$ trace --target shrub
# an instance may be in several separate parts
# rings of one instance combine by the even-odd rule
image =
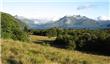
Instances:
[[[53,44],[59,46],[59,47],[63,47],[69,49],[75,49],[76,48],[76,44],[73,38],[69,35],[62,35],[64,36],[59,35],[61,36],[57,37]]]

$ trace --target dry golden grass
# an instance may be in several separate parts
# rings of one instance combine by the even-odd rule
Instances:
[[[50,38],[46,36],[42,36],[34,35],[30,35],[30,37],[31,41],[35,41],[44,40],[55,40],[56,37],[52,37]]]
[[[77,51],[73,51],[61,49],[56,48],[48,46],[43,46],[39,44],[31,43],[22,42],[10,40],[3,40],[2,38],[1,43],[2,41],[1,47],[2,45],[2,60],[3,64],[18,64],[16,63],[21,64],[110,64],[110,57],[105,56],[101,56],[89,54],[82,53]]]

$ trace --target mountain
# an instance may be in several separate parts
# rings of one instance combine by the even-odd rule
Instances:
[[[31,28],[32,29],[47,29],[56,27],[60,28],[69,29],[109,29],[110,27],[110,20],[100,20],[102,19],[98,20],[90,19],[90,18],[83,16],[78,15],[74,15],[72,16],[65,16],[56,21],[53,22],[53,21],[41,20],[37,19],[31,20],[33,19],[29,20],[31,19],[23,19],[19,18],[20,20],[28,24]],[[47,21],[47,23],[42,23],[42,21],[45,21],[43,22]],[[36,20],[37,23],[35,23]]]
[[[98,20],[98,25],[100,25],[100,27],[106,29],[110,29],[110,20]]]
[[[91,18],[85,17],[86,16],[74,15],[74,16],[65,16],[58,20],[58,21],[55,22],[50,24],[49,22],[48,24],[45,24],[45,28],[46,26],[51,26],[49,28],[52,28],[52,27],[60,27],[60,28],[64,28],[64,29],[109,29],[110,28],[110,20],[94,20],[94,19],[90,19]],[[48,27],[47,28],[48,28]]]
[[[88,18],[84,16],[76,15],[78,16],[65,16],[57,21],[57,23],[56,21],[53,25],[54,27],[58,26],[56,27],[67,28],[74,28],[78,29],[85,28],[93,28],[98,27],[97,22],[94,20]]]
[[[14,17],[18,19],[22,22],[25,23],[28,27],[29,28],[34,28],[32,27],[36,26],[34,22],[34,21],[31,20],[21,16],[16,16]]]
[[[43,28],[45,27],[41,26],[47,23],[51,22],[51,20],[45,19],[30,19],[20,16],[15,15],[17,16],[14,17],[20,20],[27,25],[29,29],[43,29],[41,28],[45,29]]]

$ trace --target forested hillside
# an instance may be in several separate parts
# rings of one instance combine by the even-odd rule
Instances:
[[[27,36],[28,38],[28,35],[26,31],[26,27],[25,24],[21,23],[20,20],[19,20],[15,18],[11,15],[7,13],[1,12],[0,11],[1,17],[1,36],[2,38],[11,39],[23,41],[27,41],[28,40]]]

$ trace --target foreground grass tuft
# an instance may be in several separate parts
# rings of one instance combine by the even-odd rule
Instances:
[[[39,44],[29,43],[16,41],[10,40],[3,40],[2,38],[1,42],[2,52],[1,56],[2,58],[2,63],[5,64],[109,64],[110,62],[110,57],[102,56],[87,54],[76,51],[72,51],[61,49],[54,48],[49,46],[43,46]]]

